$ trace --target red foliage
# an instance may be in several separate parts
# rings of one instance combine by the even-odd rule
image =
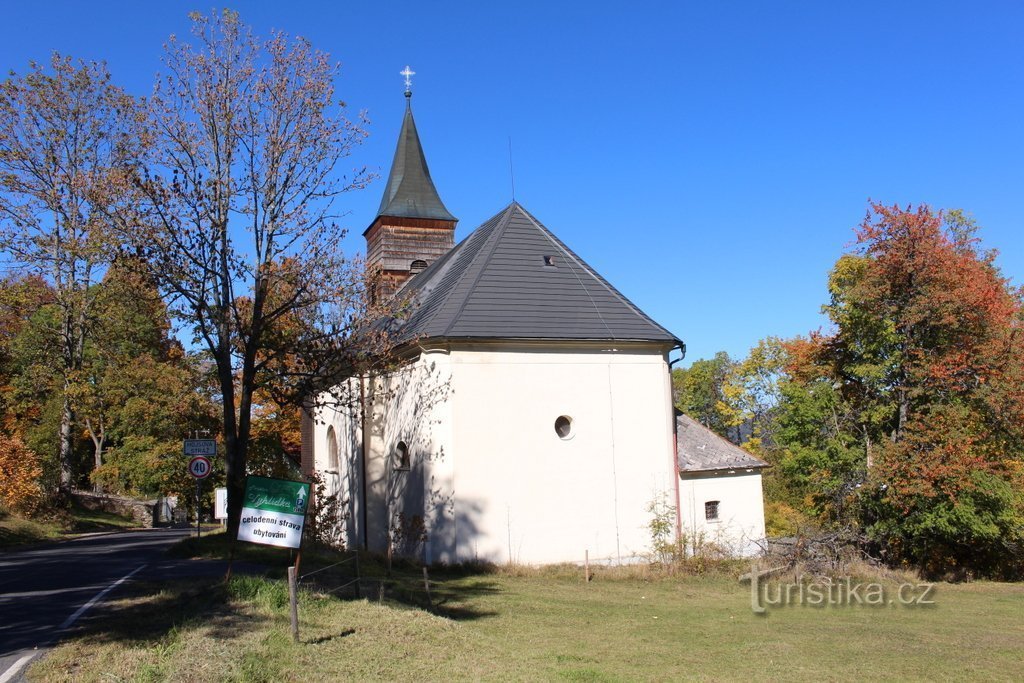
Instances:
[[[872,204],[872,211],[857,231],[857,240],[869,262],[853,290],[852,298],[890,323],[892,332],[893,394],[903,405],[880,475],[891,486],[894,497],[942,494],[955,500],[958,491],[969,485],[971,472],[998,470],[1009,455],[1006,446],[1024,439],[1024,375],[1022,371],[1021,298],[993,264],[994,253],[980,254],[970,233],[944,225],[942,214],[923,206],[915,210]]]

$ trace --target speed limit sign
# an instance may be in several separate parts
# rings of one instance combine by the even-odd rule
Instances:
[[[191,475],[198,479],[203,479],[210,475],[212,469],[210,461],[206,456],[195,456],[189,461],[188,470]]]

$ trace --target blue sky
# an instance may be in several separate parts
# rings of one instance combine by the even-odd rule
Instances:
[[[985,246],[999,248],[1001,269],[1019,286],[1024,278],[1024,2],[766,2],[417,2],[413,3],[232,2],[261,36],[273,28],[304,36],[343,64],[337,91],[353,110],[368,110],[371,136],[350,161],[387,173],[404,105],[401,69],[408,63],[414,69],[414,112],[436,186],[449,209],[459,218],[458,239],[506,205],[511,198],[508,147],[512,138],[516,198],[628,297],[689,344],[688,362],[724,350],[739,358],[765,335],[792,336],[821,326],[827,271],[852,240],[852,229],[864,216],[868,200],[968,210],[980,222]],[[29,59],[45,60],[52,49],[86,59],[106,59],[117,81],[134,94],[148,94],[168,34],[188,34],[188,10],[209,10],[209,2],[87,2],[7,3],[0,31],[0,68],[24,71]],[[361,232],[373,217],[384,187],[383,181],[343,199],[351,252],[363,251]]]

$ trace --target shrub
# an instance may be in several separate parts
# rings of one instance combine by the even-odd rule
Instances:
[[[19,438],[0,435],[0,505],[13,512],[30,515],[38,510],[44,501],[44,496],[40,481],[42,470],[35,453],[26,447]]]

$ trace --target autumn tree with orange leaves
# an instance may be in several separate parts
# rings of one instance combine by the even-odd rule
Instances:
[[[834,332],[786,342],[787,361],[776,431],[783,473],[809,496],[812,512],[838,522],[859,523],[888,558],[937,573],[958,569],[1017,576],[1024,567],[1024,351],[1021,293],[995,267],[995,252],[980,251],[974,223],[961,212],[937,213],[924,206],[914,209],[875,204],[857,231],[856,249],[839,260],[830,275],[831,302],[824,309],[835,325]]]
[[[0,250],[17,270],[42,277],[52,289],[57,316],[50,331],[63,392],[59,429],[54,433],[59,468],[59,488],[66,491],[72,487],[76,417],[73,395],[83,363],[86,344],[92,332],[95,284],[99,282],[113,253],[109,214],[126,201],[124,170],[137,155],[140,140],[137,131],[140,113],[135,100],[113,84],[104,63],[76,62],[55,52],[48,65],[32,63],[26,74],[12,74],[0,84]]]

